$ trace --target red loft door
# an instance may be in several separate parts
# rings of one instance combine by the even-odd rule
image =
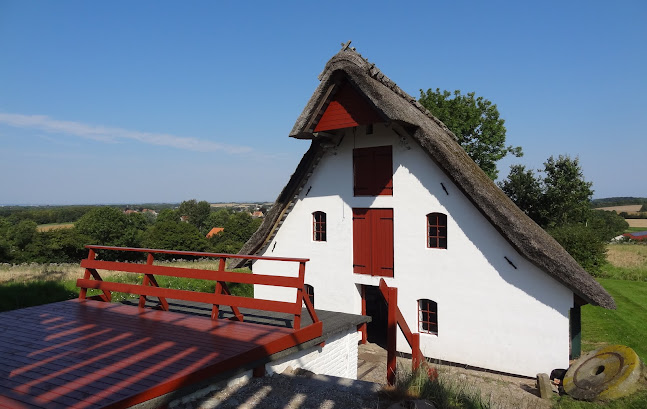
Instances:
[[[365,274],[374,276],[393,277],[394,270],[393,223],[393,209],[377,209],[357,208],[353,210],[353,272],[359,274]]]

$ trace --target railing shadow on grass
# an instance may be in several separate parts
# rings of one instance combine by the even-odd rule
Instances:
[[[41,281],[19,282],[8,282],[0,285],[0,312],[7,311],[72,299],[78,297],[78,291],[74,291],[57,281],[47,280]]]

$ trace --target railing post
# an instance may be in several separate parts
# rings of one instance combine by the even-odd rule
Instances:
[[[219,316],[219,305],[217,304],[213,304],[211,317],[213,320],[217,320]],[[221,272],[225,271],[226,263],[226,258],[224,257],[220,257],[218,271]],[[223,290],[221,282],[217,280],[216,283],[215,290],[215,294],[222,294],[222,290]]]
[[[396,348],[397,326],[397,288],[392,288],[388,287],[388,297],[387,304],[388,314],[387,337],[387,383],[391,386],[395,384],[396,374],[396,368],[397,364],[396,359]]]
[[[412,352],[412,372],[416,372],[419,368],[422,360],[422,354],[420,348],[420,333],[412,333],[412,346],[411,344]]]
[[[297,312],[295,312],[293,329],[297,330],[300,329],[301,321],[301,312],[303,301],[303,290],[305,278],[305,262],[301,261],[299,264],[299,282],[300,286],[297,289],[297,295],[296,304],[298,307]]]
[[[367,315],[366,302],[366,289],[365,285],[361,285],[361,315]],[[360,344],[367,344],[367,324],[363,323],[358,326],[358,330],[361,334],[361,339]]]
[[[139,305],[138,303],[139,308],[144,308],[145,306],[146,300],[146,296],[142,295],[140,295],[139,300]],[[147,252],[147,265],[151,265],[153,264],[154,258],[153,254],[149,252],[148,254]],[[149,275],[145,274],[143,278],[142,285],[145,286],[149,285],[150,279]]]
[[[85,300],[87,295],[87,288],[81,288],[79,294],[79,299],[81,299]],[[93,249],[89,249],[88,258],[88,260],[93,260],[96,258],[96,254],[94,250]],[[84,274],[84,278],[85,280],[89,279],[91,274],[89,269],[87,268],[86,267]]]

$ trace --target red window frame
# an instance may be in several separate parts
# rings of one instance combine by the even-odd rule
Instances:
[[[308,284],[304,284],[305,295],[309,298],[311,303],[314,309],[315,300],[314,299],[314,288],[313,286]]]
[[[427,215],[427,247],[430,248],[447,249],[447,215],[435,212]]]
[[[437,304],[435,301],[427,299],[419,299],[418,302],[418,327],[420,333],[425,333],[429,334],[438,335],[438,323]]]
[[[312,212],[313,216],[313,241],[323,241],[323,242],[327,241],[326,224],[326,213],[321,211]]]

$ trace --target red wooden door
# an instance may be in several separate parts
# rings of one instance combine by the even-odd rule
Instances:
[[[393,221],[393,209],[377,209],[357,208],[353,210],[353,269],[354,273],[376,276],[393,277],[394,272]]]

